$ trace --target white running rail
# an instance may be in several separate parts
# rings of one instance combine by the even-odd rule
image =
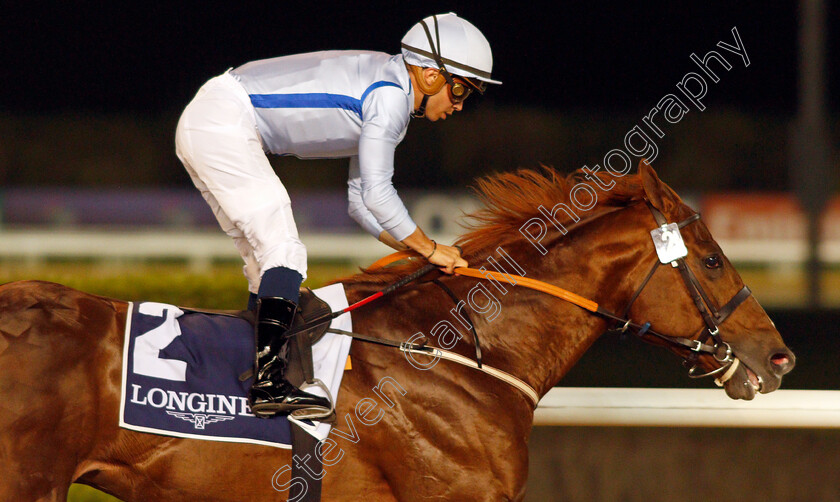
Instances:
[[[544,426],[642,426],[669,427],[758,427],[781,428],[840,428],[840,391],[804,390],[781,390],[757,396],[752,401],[732,400],[720,389],[587,388],[572,388],[556,387],[542,398],[535,413],[534,424]]]
[[[36,263],[48,258],[89,258],[111,260],[184,259],[196,270],[207,266],[215,260],[240,260],[231,238],[220,231],[121,230],[2,229],[0,233],[0,259],[21,259]],[[367,234],[303,234],[301,239],[307,247],[309,258],[315,260],[340,260],[366,266],[379,258],[394,251]],[[454,237],[432,236],[442,242],[454,241]]]

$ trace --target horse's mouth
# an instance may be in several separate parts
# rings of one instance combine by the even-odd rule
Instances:
[[[728,396],[733,399],[737,399],[752,400],[756,394],[765,392],[765,382],[762,376],[756,373],[742,362],[741,366],[736,372],[731,379],[726,382],[725,389]]]
[[[763,381],[762,377],[753,372],[750,368],[745,365],[744,367],[748,378],[744,385],[748,385],[752,387],[753,395],[756,393],[760,393],[763,387]]]

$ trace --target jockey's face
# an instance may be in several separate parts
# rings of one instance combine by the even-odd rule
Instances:
[[[429,97],[426,108],[425,117],[431,121],[444,120],[455,112],[463,109],[463,101],[454,104],[450,96],[448,83],[443,86],[439,92]]]

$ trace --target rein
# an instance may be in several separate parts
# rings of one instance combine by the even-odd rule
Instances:
[[[683,363],[688,369],[689,378],[699,378],[725,373],[714,381],[720,387],[733,376],[740,363],[739,359],[735,357],[729,344],[720,338],[719,327],[752,293],[746,285],[740,290],[721,308],[717,309],[687,264],[684,257],[664,262],[656,260],[649,272],[619,316],[591,300],[559,287],[539,280],[492,271],[467,268],[456,268],[454,274],[479,279],[494,279],[515,286],[519,286],[545,293],[571,303],[621,326],[618,330],[623,333],[630,330],[641,339],[647,336],[656,338],[670,345],[690,350]],[[651,322],[635,323],[628,316],[629,310],[662,264],[669,264],[678,270],[692,299],[706,326],[693,338],[665,335],[651,328]],[[368,269],[376,269],[406,258],[417,256],[415,252],[408,250],[393,253],[374,262]],[[698,361],[701,354],[711,355],[720,365],[717,369],[704,373],[698,371]],[[479,339],[473,323],[469,321],[476,344],[476,361],[470,361],[470,365],[478,369],[482,368]],[[645,201],[660,228],[665,229],[667,221],[661,211]],[[461,302],[448,287],[437,279],[433,281],[447,293],[459,309]],[[678,229],[700,220],[699,212],[676,224]],[[400,350],[412,352],[415,345],[403,346]],[[423,350],[442,350],[434,348],[423,348]]]
[[[688,349],[690,354],[682,362],[688,369],[689,378],[699,378],[724,373],[714,381],[720,387],[732,377],[740,364],[740,360],[734,356],[731,346],[720,338],[719,327],[752,293],[746,285],[718,310],[685,261],[686,251],[681,257],[657,260],[620,315],[614,313],[602,307],[596,302],[554,285],[530,278],[487,270],[481,270],[464,267],[455,269],[455,275],[480,279],[493,279],[545,293],[573,304],[621,326],[617,331],[622,333],[632,330],[635,335],[643,340],[645,336],[653,337],[679,348]],[[669,264],[678,270],[706,326],[693,338],[665,335],[653,330],[650,322],[635,323],[628,316],[629,310],[662,264]],[[439,286],[456,304],[455,311],[464,316],[474,336],[476,351],[475,360],[423,343],[400,342],[334,329],[327,330],[363,341],[397,348],[405,353],[418,354],[445,359],[479,370],[497,378],[519,389],[530,399],[534,407],[538,404],[539,396],[535,389],[522,380],[501,370],[482,364],[480,342],[473,323],[462,309],[462,301],[442,282],[436,279],[431,282]],[[391,292],[421,277],[436,268],[433,264],[428,264],[384,289],[344,309],[312,321],[290,332],[285,336],[292,336],[305,329],[328,322],[338,316],[362,306]],[[375,270],[404,259],[420,256],[411,249],[390,254],[374,262],[367,270]],[[701,374],[697,369],[700,354],[712,356],[720,365],[717,369]],[[665,216],[649,202],[644,200],[662,232],[670,231]],[[676,224],[670,224],[675,227],[677,239],[681,240],[678,229],[700,220],[699,212]],[[711,337],[712,343],[707,343]]]
[[[716,309],[714,304],[682,257],[669,262],[672,267],[677,268],[706,326],[695,338],[665,335],[651,329],[651,323],[646,322],[642,324],[634,323],[628,316],[629,310],[663,262],[657,260],[644,280],[620,315],[615,314],[600,306],[595,302],[553,285],[536,280],[523,277],[513,277],[498,272],[465,268],[457,268],[455,274],[481,279],[491,277],[497,280],[502,280],[514,286],[519,285],[555,296],[619,324],[622,333],[632,329],[635,335],[644,340],[645,335],[657,338],[671,345],[689,350],[689,355],[684,360],[684,365],[689,368],[688,375],[692,378],[700,378],[726,372],[714,381],[720,387],[733,376],[740,363],[739,359],[735,357],[729,344],[719,337],[719,327],[752,292],[746,285],[740,290],[720,309]],[[701,354],[711,355],[720,365],[717,369],[701,374],[698,370],[698,359]],[[668,222],[661,211],[645,201],[659,227],[664,229]],[[700,220],[699,213],[695,213],[676,225],[678,229]],[[705,343],[712,338],[712,344]]]
[[[720,309],[716,309],[710,298],[686,263],[684,256],[669,262],[656,261],[644,280],[620,315],[616,315],[593,301],[561,288],[541,281],[492,271],[461,268],[455,269],[455,274],[481,279],[490,278],[550,294],[618,324],[622,333],[632,329],[635,335],[642,339],[647,335],[661,340],[670,345],[688,349],[690,354],[684,359],[684,365],[689,368],[688,375],[692,378],[700,378],[726,372],[714,381],[720,387],[733,376],[740,363],[739,359],[734,356],[730,345],[719,337],[719,327],[752,292],[746,285],[740,290]],[[665,335],[651,329],[651,323],[637,324],[627,317],[631,307],[659,268],[663,263],[669,263],[672,267],[677,268],[706,326],[695,338]],[[711,355],[721,366],[702,375],[698,370],[698,359],[701,354]],[[647,205],[661,229],[665,229],[667,221],[663,214],[646,200]],[[699,213],[696,213],[675,225],[678,229],[700,220]],[[711,338],[712,344],[706,342]]]

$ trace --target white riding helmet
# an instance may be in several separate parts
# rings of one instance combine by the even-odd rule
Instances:
[[[452,13],[429,16],[413,26],[402,39],[402,54],[406,63],[421,67],[444,69],[454,75],[475,79],[489,84],[501,84],[502,82],[491,79],[493,58],[489,43],[483,35],[474,25]]]

